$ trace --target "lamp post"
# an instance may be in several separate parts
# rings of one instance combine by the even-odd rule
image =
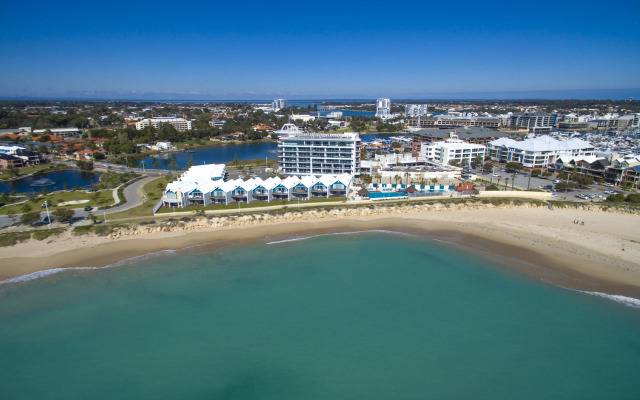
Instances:
[[[50,227],[51,225],[51,220],[48,208],[48,203],[46,199],[44,203],[46,209],[48,224]]]

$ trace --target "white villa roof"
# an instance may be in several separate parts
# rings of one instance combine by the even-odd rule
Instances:
[[[542,152],[547,151],[567,151],[592,148],[595,147],[588,142],[577,138],[573,138],[568,140],[558,140],[549,136],[540,136],[538,137],[526,139],[522,141],[518,141],[508,138],[500,138],[491,142],[490,145],[494,147],[500,147],[513,148],[524,151]]]
[[[252,178],[247,180],[239,179],[224,181],[222,179],[212,180],[212,176],[223,176],[224,172],[224,165],[212,164],[192,167],[180,177],[180,179],[167,184],[165,191],[188,193],[197,190],[204,193],[210,193],[217,189],[221,189],[225,192],[229,192],[241,187],[247,191],[250,191],[260,186],[270,190],[280,185],[290,190],[300,183],[309,188],[319,182],[328,187],[338,181],[349,186],[353,178],[350,174],[332,175],[325,175],[315,176],[311,175],[299,176],[289,176],[284,179],[277,177],[271,177],[264,180],[260,178]]]

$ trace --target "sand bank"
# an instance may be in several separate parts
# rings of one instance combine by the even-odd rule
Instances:
[[[93,236],[72,236],[70,232],[45,242],[31,241],[0,250],[0,281],[47,269],[77,267],[95,267],[107,265],[133,257],[169,249],[177,250],[212,243],[202,249],[226,248],[244,244],[326,233],[377,229],[401,231],[441,240],[445,246],[459,246],[476,253],[499,260],[501,265],[515,269],[532,277],[570,288],[640,298],[640,215],[562,209],[550,210],[545,207],[528,207],[428,210],[426,206],[413,205],[376,209],[363,208],[323,211],[293,212],[281,215],[257,215],[208,219],[204,218],[177,226],[148,226],[124,229],[107,237]]]

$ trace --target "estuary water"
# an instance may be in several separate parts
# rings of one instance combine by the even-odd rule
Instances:
[[[0,182],[0,192],[10,192],[15,191],[18,193],[39,193],[44,189],[50,192],[65,189],[65,183],[70,190],[75,187],[84,188],[89,188],[94,184],[99,182],[100,174],[91,172],[84,172],[76,170],[62,170],[35,175],[11,181]]]
[[[381,232],[313,237],[305,240],[256,245],[216,253],[196,252],[156,256],[112,268],[66,271],[23,282],[0,284],[0,399],[424,399],[637,399],[640,388],[640,310],[604,298],[560,288],[528,278],[477,256],[442,246],[430,239]]]
[[[171,169],[172,160],[175,160],[178,169],[186,169],[189,161],[192,157],[197,165],[217,163],[227,163],[232,161],[237,158],[238,160],[271,159],[277,158],[277,143],[273,142],[260,142],[258,143],[237,143],[226,145],[220,145],[197,149],[190,152],[182,152],[164,153],[146,157],[147,158],[136,160],[129,160],[129,165],[140,167],[143,160],[146,168],[152,168],[155,159],[160,169]]]

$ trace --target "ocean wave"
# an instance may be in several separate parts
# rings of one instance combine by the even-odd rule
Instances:
[[[625,305],[633,308],[640,309],[640,299],[633,298],[620,295],[612,295],[604,293],[598,292],[582,291],[578,291],[580,292],[591,295],[605,298]]]
[[[111,264],[99,267],[78,267],[56,268],[41,271],[37,271],[32,273],[0,281],[0,285],[6,284],[27,282],[28,281],[67,271],[98,270],[124,266],[139,263],[147,260],[161,257],[175,254],[176,250],[169,249],[130,258]]]
[[[341,232],[321,234],[314,235],[308,236],[303,236],[275,241],[265,243],[268,245],[285,243],[290,242],[301,241],[313,238],[325,236],[342,235],[349,235],[367,233],[379,233],[392,234],[406,236],[415,236],[408,233],[395,231],[375,229],[371,230],[353,231],[345,232]]]

